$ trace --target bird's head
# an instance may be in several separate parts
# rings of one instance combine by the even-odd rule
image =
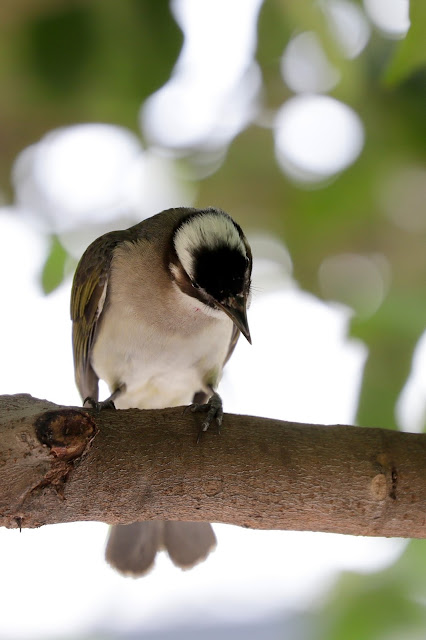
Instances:
[[[239,225],[226,213],[217,209],[210,208],[189,214],[176,228],[173,235],[174,256],[170,264],[172,276],[182,292],[197,299],[208,307],[221,311],[228,315],[247,340],[251,342],[246,312],[250,291],[252,260],[250,247]]]

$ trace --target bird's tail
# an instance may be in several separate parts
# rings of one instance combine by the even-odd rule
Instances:
[[[175,565],[183,569],[187,569],[204,560],[216,545],[216,537],[210,524],[202,522],[156,521],[148,521],[144,522],[137,522],[127,525],[116,525],[111,528],[106,549],[106,559],[108,563],[120,572],[127,575],[140,576],[148,572],[152,566],[158,550],[165,548]]]

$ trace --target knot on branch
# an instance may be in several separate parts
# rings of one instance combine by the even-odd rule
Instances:
[[[69,474],[77,460],[81,458],[90,446],[97,432],[96,424],[92,417],[85,411],[73,409],[65,409],[61,410],[46,411],[37,418],[34,425],[37,437],[40,443],[50,449],[50,453],[54,458],[51,467],[42,480],[32,491],[49,486],[55,489],[60,498],[64,498],[64,487]]]
[[[73,409],[67,409],[55,411],[47,411],[40,415],[35,422],[35,428],[37,437],[41,444],[48,446],[50,449],[50,453],[60,460],[69,462],[79,457],[87,450],[96,434],[97,430],[96,425],[92,417],[85,411]]]

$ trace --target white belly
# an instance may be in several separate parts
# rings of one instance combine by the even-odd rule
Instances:
[[[98,377],[106,381],[111,391],[119,384],[123,383],[127,386],[125,392],[119,396],[115,402],[117,408],[160,408],[190,404],[196,391],[207,390],[208,385],[216,386],[220,380],[223,364],[227,354],[232,332],[232,321],[222,312],[219,317],[208,317],[198,308],[198,315],[192,318],[185,315],[185,326],[183,330],[174,332],[173,327],[165,318],[164,326],[153,325],[142,318],[136,320],[132,310],[121,309],[116,311],[110,308],[104,319],[93,350],[92,365]]]

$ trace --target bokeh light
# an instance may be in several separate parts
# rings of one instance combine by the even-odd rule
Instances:
[[[390,38],[399,39],[405,37],[410,26],[409,11],[409,0],[364,0],[363,5],[368,16],[376,27],[386,36]]]
[[[420,432],[425,431],[426,427],[426,330],[418,341],[413,356],[411,372],[401,393],[396,408],[396,412],[398,423],[403,430],[413,432]]]
[[[292,281],[291,277],[293,269],[291,257],[287,249],[279,239],[264,233],[249,233],[249,240],[252,251],[254,257],[252,279],[252,295],[256,297],[269,291],[277,291],[292,285]]]
[[[79,226],[88,220],[95,222],[104,221],[116,217],[118,210],[123,209],[127,204],[125,189],[132,165],[142,152],[141,144],[136,136],[124,128],[103,124],[85,124],[66,127],[49,133],[38,143],[24,150],[17,159],[14,169],[14,179],[17,202],[27,210],[34,210],[34,218],[45,225],[46,230],[60,232]]]
[[[192,205],[196,189],[190,179],[184,179],[174,160],[158,153],[152,149],[143,149],[137,136],[125,128],[103,124],[85,124],[66,127],[50,132],[37,143],[23,150],[15,162],[13,174],[17,204],[23,216],[33,225],[44,232],[58,234],[62,244],[71,255],[78,258],[87,244],[101,234],[118,226],[124,228],[159,211],[177,205]]]
[[[336,99],[326,96],[299,95],[287,100],[278,112],[275,125],[275,151],[278,162],[285,173],[296,180],[303,182],[321,182],[343,170],[355,161],[362,149],[364,138],[363,126],[359,117],[351,108]]]
[[[284,80],[290,89],[297,93],[309,92],[313,93],[326,92],[332,89],[338,82],[340,78],[340,74],[338,70],[331,65],[324,52],[319,39],[314,32],[304,32],[295,36],[288,44],[281,60],[281,70]]]
[[[383,210],[392,222],[405,231],[416,233],[426,231],[426,168],[419,165],[417,166],[408,166],[392,171],[382,183],[379,195],[379,200]]]
[[[366,317],[375,313],[383,302],[389,286],[390,274],[390,266],[384,256],[366,256],[354,254],[340,254],[325,258],[319,269],[319,281],[321,292],[325,299],[336,300],[349,306],[361,317]]]
[[[364,12],[360,6],[349,0],[324,0],[319,4],[328,18],[331,30],[342,52],[347,58],[352,59],[358,56],[363,50],[367,44],[370,36],[370,27]]]
[[[261,77],[258,67],[253,61],[256,43],[256,20],[262,0],[234,0],[231,4],[226,0],[205,0],[201,3],[196,0],[178,0],[173,3],[173,9],[177,20],[185,34],[184,45],[171,79],[145,102],[141,111],[141,129],[152,143],[168,148],[189,149],[204,147],[216,149],[227,145],[232,139],[254,116],[261,85]]]

